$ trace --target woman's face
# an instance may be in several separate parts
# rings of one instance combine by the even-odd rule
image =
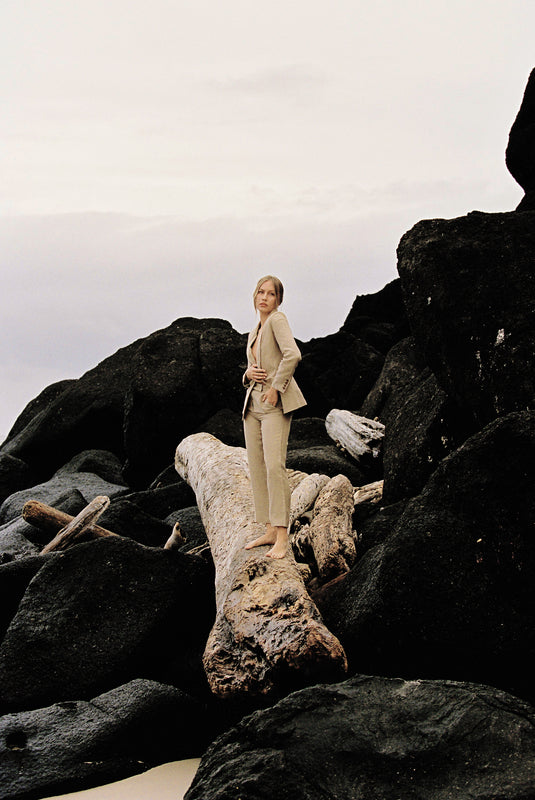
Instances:
[[[277,308],[278,306],[277,298],[273,282],[271,280],[263,282],[257,292],[255,301],[256,309],[263,314],[269,314]]]

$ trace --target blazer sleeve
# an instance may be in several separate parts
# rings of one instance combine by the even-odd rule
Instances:
[[[282,354],[282,358],[276,372],[271,384],[280,393],[284,393],[288,387],[292,378],[297,365],[301,359],[301,353],[295,341],[286,317],[282,312],[276,312],[271,319],[271,324],[273,333],[279,348]]]

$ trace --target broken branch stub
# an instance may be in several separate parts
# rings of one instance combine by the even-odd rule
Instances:
[[[245,544],[263,533],[264,527],[254,523],[254,511],[245,449],[226,445],[208,433],[199,433],[186,437],[176,449],[175,468],[194,490],[202,519],[209,539],[216,570],[215,580],[217,616],[206,645],[203,662],[211,689],[217,695],[267,694],[288,680],[294,685],[341,678],[347,669],[346,657],[340,642],[325,626],[317,608],[307,593],[291,551],[282,560],[265,557],[268,546],[245,550]]]

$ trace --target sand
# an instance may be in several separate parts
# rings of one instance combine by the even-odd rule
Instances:
[[[144,800],[148,798],[152,800],[181,800],[189,787],[200,763],[200,759],[189,759],[169,763],[159,766],[141,774],[110,784],[86,790],[48,798],[42,800],[58,800],[68,798],[75,800]]]

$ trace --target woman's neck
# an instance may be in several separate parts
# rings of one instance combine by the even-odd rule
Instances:
[[[269,317],[272,313],[273,313],[278,309],[274,308],[271,312],[265,312],[259,311],[260,321],[260,328],[262,328],[265,322]]]

